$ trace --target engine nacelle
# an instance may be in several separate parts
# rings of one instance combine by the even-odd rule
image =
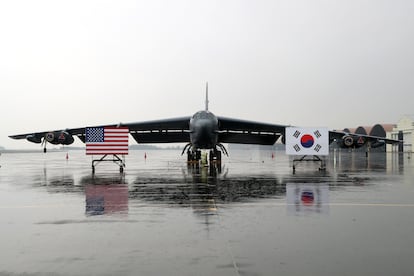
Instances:
[[[55,145],[61,144],[64,145],[69,145],[73,143],[74,141],[74,139],[72,135],[65,131],[58,131],[54,132],[50,132],[46,133],[44,139],[48,142]]]
[[[40,137],[35,134],[30,134],[32,135],[27,135],[26,138],[29,142],[40,144],[42,141],[42,137]]]
[[[370,144],[370,147],[373,148],[377,148],[385,145],[386,144],[384,140],[378,140]]]
[[[337,143],[339,147],[344,148],[358,148],[366,144],[366,140],[365,138],[361,136],[355,135],[345,134],[341,139],[337,140]]]

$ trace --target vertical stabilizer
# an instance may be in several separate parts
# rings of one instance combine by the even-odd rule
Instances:
[[[205,106],[205,110],[208,111],[208,106],[209,102],[208,97],[208,82],[206,82],[206,93]]]

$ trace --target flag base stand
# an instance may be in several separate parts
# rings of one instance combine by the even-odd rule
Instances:
[[[101,162],[112,162],[118,165],[119,165],[120,174],[121,173],[123,173],[125,166],[126,166],[124,158],[122,159],[118,156],[119,155],[113,154],[111,160],[107,153],[101,158],[92,160],[92,173],[95,173],[95,164],[99,164]]]
[[[326,164],[325,160],[321,159],[319,156],[315,155],[314,154],[312,158],[307,158],[307,155],[305,155],[300,158],[301,159],[294,159],[293,162],[293,173],[295,173],[296,168],[296,164],[302,162],[320,162],[319,172],[320,171],[325,171],[326,169]]]

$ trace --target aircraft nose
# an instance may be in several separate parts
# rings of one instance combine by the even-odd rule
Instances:
[[[200,148],[212,148],[214,143],[214,126],[212,122],[208,120],[198,120],[194,126],[194,138],[195,138],[193,142],[195,144]]]
[[[200,135],[206,135],[212,132],[213,128],[212,123],[208,120],[200,120],[196,122],[195,128],[196,132]]]

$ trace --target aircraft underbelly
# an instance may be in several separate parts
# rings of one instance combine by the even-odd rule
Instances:
[[[218,138],[216,134],[202,134],[196,133],[199,135],[190,135],[190,139],[192,144],[194,148],[201,149],[210,149],[215,148]]]

